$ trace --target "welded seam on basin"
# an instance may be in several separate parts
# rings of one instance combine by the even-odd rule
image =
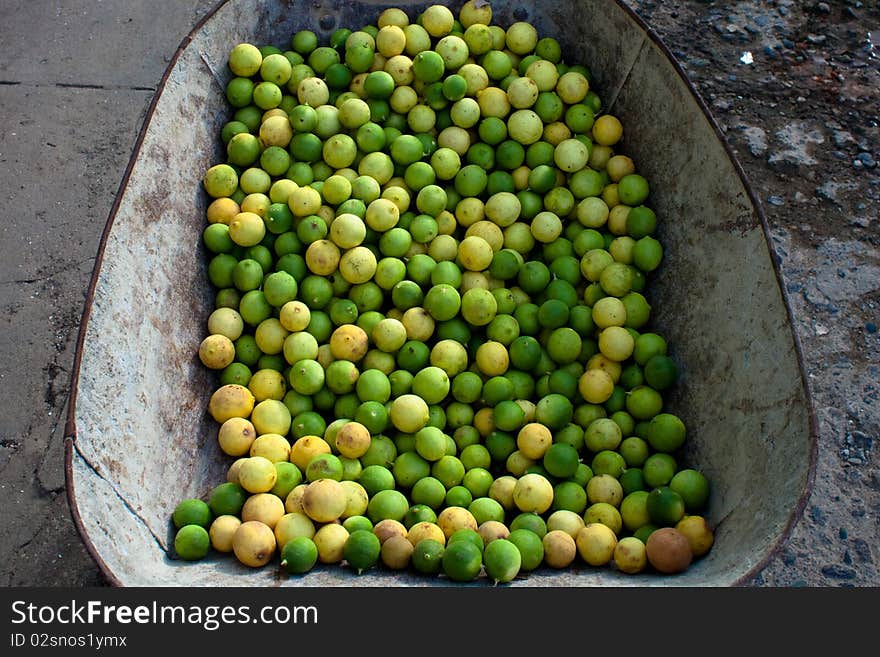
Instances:
[[[626,66],[625,73],[618,84],[611,90],[611,99],[607,104],[607,108],[606,113],[610,113],[614,107],[622,89],[627,83],[637,63],[640,59],[644,50],[648,44],[648,39],[643,35],[638,49],[633,57]]]
[[[77,454],[88,467],[96,476],[107,484],[123,505],[128,512],[141,523],[150,534],[156,542],[159,548],[167,555],[169,550],[164,546],[162,541],[151,528],[149,524],[131,505],[125,497],[108,478],[104,476],[82,451],[76,441],[71,438],[70,441]]]

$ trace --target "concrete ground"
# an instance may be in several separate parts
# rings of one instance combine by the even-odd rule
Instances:
[[[4,530],[0,535],[0,585],[94,585],[103,583],[99,572],[85,550],[71,520],[64,487],[63,460],[64,419],[78,327],[100,237],[148,105],[171,56],[195,23],[216,3],[212,0],[37,0],[4,0],[0,5],[0,116],[5,126],[0,136],[0,178],[7,181],[6,206],[0,228],[0,303],[3,307],[0,335],[0,385],[3,389],[0,437],[0,516]]]
[[[102,577],[85,550],[71,520],[64,487],[63,464],[64,421],[78,327],[99,240],[151,98],[174,51],[193,25],[215,4],[215,0],[4,0],[0,5],[0,174],[7,187],[0,231],[0,387],[3,391],[0,449],[0,586],[103,585]],[[775,560],[754,584],[877,585],[877,508],[863,502],[861,516],[851,508],[852,490],[840,496],[835,486],[880,488],[870,436],[873,419],[860,434],[868,440],[857,481],[821,472],[817,478],[822,487],[793,533],[794,548]],[[808,350],[808,370],[822,404],[819,468],[838,469],[840,445],[832,411],[837,402],[825,377],[838,377],[838,371],[821,367]],[[666,9],[652,2],[629,2],[632,6],[655,14],[671,47],[693,51],[707,35],[674,28],[678,9],[685,14],[717,4],[690,0]],[[787,281],[840,276],[839,270],[809,268],[817,257],[786,242],[800,268],[786,271]],[[758,169],[762,198],[785,198],[788,188],[784,178],[764,177]],[[799,302],[794,309],[805,313],[797,328],[815,339],[814,309]],[[823,315],[820,336],[835,333],[835,323],[844,317]],[[856,523],[850,537],[860,536],[851,553],[845,544],[847,523]],[[813,546],[821,544],[832,556],[818,560],[809,556]],[[852,362],[853,370],[864,373],[864,363]],[[876,280],[868,281],[869,291],[877,289]]]

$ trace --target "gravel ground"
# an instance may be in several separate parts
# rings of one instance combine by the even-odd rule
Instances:
[[[873,2],[731,2],[627,0],[677,56],[727,136],[763,203],[794,314],[819,424],[819,459],[813,493],[786,546],[751,583],[755,586],[878,586],[880,487],[876,442],[880,421],[878,395],[880,271],[880,195],[878,114],[880,109],[880,52],[871,41],[880,39],[880,8]],[[129,1],[51,3],[11,0],[0,8],[0,114],[6,117],[7,132],[0,136],[0,174],[20,183],[9,187],[7,207],[16,211],[0,232],[0,283],[4,337],[0,337],[0,380],[9,392],[0,435],[0,492],[6,501],[0,513],[6,531],[0,538],[0,585],[100,585],[103,580],[78,539],[67,510],[62,465],[63,419],[80,314],[97,244],[146,107],[171,54],[192,24],[215,3],[204,0],[163,1],[163,12]]]

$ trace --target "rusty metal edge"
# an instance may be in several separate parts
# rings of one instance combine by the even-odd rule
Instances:
[[[119,587],[125,586],[99,554],[86,530],[76,502],[75,486],[73,480],[73,459],[77,435],[76,416],[77,389],[87,326],[94,300],[94,296],[108,238],[116,217],[124,191],[130,179],[133,168],[138,158],[144,139],[162,92],[179,58],[208,20],[216,14],[229,0],[221,0],[204,15],[181,41],[166,67],[146,112],[130,158],[125,170],[101,236],[81,318],[70,381],[67,417],[65,427],[64,465],[65,485],[70,513],[78,533],[87,551],[95,562],[109,585]]]
[[[700,94],[677,59],[653,28],[622,0],[614,0],[645,33],[648,37],[664,54],[688,89],[725,151],[751,202],[761,225],[770,254],[773,269],[789,322],[809,418],[811,448],[807,478],[798,500],[782,532],[765,555],[759,562],[731,584],[732,587],[744,587],[780,552],[803,513],[814,486],[818,456],[818,424],[806,370],[802,344],[795,327],[794,315],[789,296],[785,287],[776,252],[772,245],[769,224],[762,205],[732,147]]]
[[[779,553],[802,514],[813,489],[818,458],[818,424],[805,367],[802,344],[795,328],[793,311],[772,243],[768,222],[761,203],[729,142],[700,94],[672,52],[647,22],[622,0],[613,0],[663,53],[687,88],[724,149],[750,200],[761,225],[771,256],[771,262],[789,321],[809,417],[811,448],[807,481],[784,529],[764,558],[733,583],[734,588],[745,586]],[[148,108],[101,237],[81,319],[71,375],[70,391],[65,429],[64,470],[69,509],[77,531],[87,551],[111,586],[120,587],[124,584],[112,571],[97,551],[85,528],[77,507],[72,472],[74,444],[76,437],[76,398],[85,334],[108,237],[121,201],[122,193],[128,182],[156,106],[166,83],[180,56],[206,22],[230,0],[221,0],[202,17],[180,43],[165,70]]]

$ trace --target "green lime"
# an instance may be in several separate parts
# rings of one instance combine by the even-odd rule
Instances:
[[[426,538],[417,542],[411,556],[411,562],[415,570],[420,573],[427,575],[435,575],[441,572],[443,568],[443,557],[445,550],[444,544],[435,539]]]
[[[552,274],[548,266],[542,262],[537,260],[530,260],[525,263],[520,270],[517,279],[519,285],[527,294],[538,294],[545,289],[552,279]]]
[[[488,469],[481,467],[474,467],[467,470],[462,480],[462,484],[471,494],[475,498],[486,496],[493,481],[494,477]]]
[[[208,503],[210,510],[215,517],[222,515],[238,515],[249,494],[236,482],[224,482],[214,487],[210,493]]]
[[[654,389],[662,391],[674,385],[678,377],[678,369],[674,360],[666,354],[658,354],[653,356],[645,363],[644,370],[644,375],[646,383]]]
[[[619,480],[623,489],[624,496],[636,491],[645,491],[648,489],[644,479],[643,472],[640,467],[629,467],[620,475]]]
[[[484,548],[484,543],[483,539],[477,530],[467,527],[461,527],[453,532],[447,539],[447,548],[454,543],[465,543],[473,545],[481,554]]]
[[[642,176],[638,174],[629,174],[622,177],[618,182],[618,193],[621,203],[633,207],[641,205],[647,198],[649,194],[649,186],[647,180]]]
[[[584,431],[576,422],[571,422],[565,427],[557,431],[554,437],[554,443],[568,444],[580,452],[584,445]]]
[[[359,529],[371,531],[373,530],[373,523],[366,516],[358,515],[348,516],[341,524],[351,533]]]
[[[221,385],[236,384],[247,386],[252,376],[252,372],[248,366],[241,362],[233,362],[221,371],[220,376],[220,381]]]
[[[709,481],[700,471],[690,468],[677,471],[668,484],[670,488],[681,495],[685,503],[686,511],[691,514],[697,513],[704,509],[709,497]]]
[[[371,531],[364,529],[359,529],[351,533],[346,540],[343,549],[343,557],[350,567],[354,568],[358,575],[376,565],[379,559],[381,547],[381,543],[377,535]]]
[[[175,527],[178,530],[187,525],[195,525],[207,528],[213,520],[213,516],[212,511],[208,503],[200,499],[194,498],[190,498],[182,501],[176,506],[172,514],[172,520]]]
[[[581,514],[587,506],[588,500],[585,488],[586,482],[582,483],[573,479],[561,481],[554,486],[553,497],[553,501],[551,505],[552,510],[566,510]],[[589,466],[584,465],[582,462],[576,470],[580,469],[580,465],[589,470]]]
[[[277,475],[276,483],[270,492],[282,499],[285,499],[291,490],[303,481],[302,473],[297,465],[288,461],[274,463]]]
[[[503,523],[505,518],[505,510],[501,503],[491,497],[484,496],[482,497],[476,497],[467,508],[473,515],[478,525],[482,525],[486,521],[492,520]]]
[[[643,205],[639,205],[631,208],[627,214],[626,221],[626,230],[628,235],[636,240],[654,233],[657,223],[656,216],[653,210]]]
[[[663,248],[659,241],[652,236],[648,235],[637,240],[633,249],[633,262],[638,269],[645,273],[653,272],[660,265],[663,255]]]
[[[230,106],[237,108],[241,108],[249,106],[253,101],[254,82],[248,78],[240,77],[233,77],[226,85],[225,92],[226,98]]]
[[[293,50],[301,55],[307,55],[318,47],[318,37],[312,30],[299,30],[292,35],[291,40],[291,46]]]
[[[521,512],[513,518],[509,526],[511,533],[519,529],[523,529],[531,532],[542,538],[547,532],[547,527],[545,519],[540,515],[534,512]]]
[[[620,443],[618,450],[626,462],[628,468],[641,468],[650,453],[650,448],[646,440],[636,435],[630,435]]]
[[[643,526],[651,522],[650,516],[647,510],[647,501],[649,494],[646,490],[635,490],[628,493],[625,491],[625,496],[621,502],[619,509],[623,525],[628,531],[633,532]]]
[[[367,517],[375,524],[384,519],[390,518],[402,522],[410,506],[406,496],[399,490],[392,488],[378,491],[369,500],[367,511]]]
[[[413,56],[412,63],[412,71],[417,80],[426,83],[432,83],[441,80],[445,71],[445,63],[441,55],[435,51],[431,50],[424,50]]]
[[[303,574],[309,571],[316,565],[318,558],[318,550],[316,545],[312,539],[306,536],[297,536],[289,541],[282,547],[281,554],[281,566],[287,570],[290,574]]]
[[[657,415],[662,410],[663,400],[661,394],[656,390],[648,385],[639,385],[628,392],[626,398],[626,410],[637,420],[649,420]]]
[[[620,299],[624,306],[626,313],[626,319],[623,325],[628,328],[639,329],[645,325],[650,320],[651,307],[646,298],[639,292],[635,290],[635,284],[632,285],[633,289],[622,297]],[[630,267],[631,273],[639,271]]]
[[[512,366],[519,370],[526,371],[532,371],[538,364],[541,357],[541,346],[537,339],[529,335],[522,335],[513,340],[509,348],[509,355]]]
[[[536,405],[535,410],[535,420],[552,430],[559,430],[566,426],[573,418],[573,407],[571,401],[563,395],[556,393],[550,393],[540,399]]]
[[[647,498],[646,506],[651,522],[659,526],[674,526],[685,514],[685,504],[681,495],[667,485],[652,489]]]
[[[430,475],[431,463],[416,451],[408,451],[402,450],[399,445],[398,448],[401,452],[395,460],[392,469],[395,481],[398,486],[409,489],[419,480]]]
[[[473,500],[473,494],[464,485],[458,484],[448,489],[446,494],[445,505],[467,508]]]
[[[645,484],[649,488],[655,488],[669,484],[677,469],[677,464],[674,458],[670,454],[658,452],[647,457],[641,467]]]
[[[489,452],[493,463],[505,463],[511,454],[517,449],[516,438],[515,434],[502,431],[492,431],[485,439],[485,447]]]
[[[608,474],[618,479],[626,467],[626,463],[623,457],[619,452],[612,450],[601,450],[594,456],[590,465],[591,469],[595,475]]]
[[[519,528],[510,532],[507,539],[509,542],[514,544],[520,553],[520,571],[533,571],[543,563],[544,553],[543,543],[540,536],[534,532],[524,528]]]
[[[364,466],[358,481],[372,499],[380,491],[394,489],[395,485],[394,475],[387,466],[377,462],[381,457],[376,454],[370,455],[369,450],[368,453],[361,457],[362,464],[366,459],[367,463]],[[389,453],[385,456],[393,456],[388,448]],[[392,449],[395,445],[391,443]]]
[[[522,165],[525,160],[525,148],[519,143],[512,139],[504,139],[496,148],[496,163],[502,170],[513,171]],[[507,131],[507,127],[505,123],[505,132]]]
[[[343,466],[339,457],[334,454],[317,454],[310,459],[305,470],[305,478],[309,481],[315,481],[319,479],[330,479],[338,481],[342,481],[343,471]]]
[[[650,523],[643,525],[633,532],[633,535],[644,543],[647,543],[648,538],[655,530],[659,528],[656,524]]]
[[[547,352],[550,357],[556,364],[561,365],[573,363],[578,360],[582,352],[583,346],[583,342],[579,334],[574,329],[567,326],[563,326],[552,330],[547,341]]]
[[[497,375],[491,377],[484,382],[482,393],[482,401],[487,406],[493,407],[505,400],[513,400],[514,394],[513,382],[505,376],[501,375]]]
[[[684,423],[678,416],[670,413],[659,413],[652,418],[648,426],[646,438],[655,451],[671,453],[683,446],[685,440],[686,430]]]
[[[507,539],[501,538],[489,542],[483,553],[483,562],[486,574],[495,584],[510,582],[518,575],[522,566],[522,555],[516,544]]]
[[[496,427],[502,431],[511,432],[517,431],[521,428],[525,421],[526,416],[523,407],[512,400],[506,399],[500,401],[495,407],[493,413],[493,419]]]
[[[447,437],[441,429],[433,426],[426,426],[415,433],[415,445],[416,453],[428,462],[434,462],[446,455]]]
[[[204,558],[210,550],[211,544],[209,533],[203,526],[196,524],[187,524],[180,527],[175,535],[174,544],[175,551],[182,560],[192,561]]]
[[[579,455],[577,450],[569,444],[556,442],[550,445],[543,457],[543,464],[545,468],[551,475],[564,479],[573,476],[577,468],[579,461]]]
[[[436,511],[441,508],[444,502],[446,494],[446,487],[441,479],[434,476],[428,476],[420,479],[414,484],[410,492],[410,499],[417,505],[422,505]]]

